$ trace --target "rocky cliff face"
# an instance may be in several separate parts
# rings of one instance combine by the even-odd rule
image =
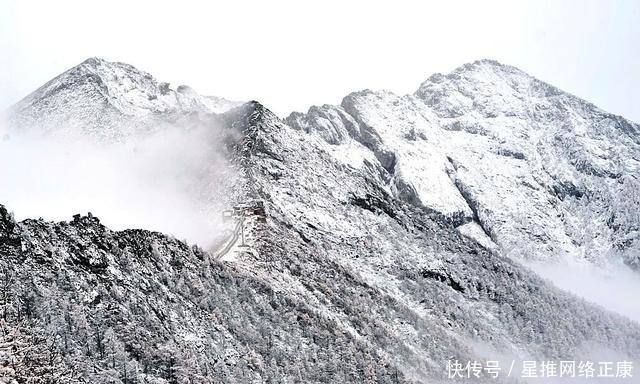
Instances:
[[[379,180],[395,197],[429,208],[452,218],[461,232],[494,243],[504,252],[518,258],[588,260],[603,265],[614,259],[621,259],[633,268],[638,268],[638,182],[640,154],[639,125],[609,114],[588,103],[540,81],[515,68],[485,60],[463,66],[448,75],[437,74],[425,81],[413,95],[398,96],[388,92],[363,91],[347,95],[339,106],[312,107],[307,114],[294,113],[285,120],[292,126],[323,139],[337,152],[351,152],[350,162],[357,168],[365,167],[373,154],[381,176]],[[360,149],[360,153],[347,150],[354,146]]]
[[[536,360],[585,359],[608,353],[629,361],[640,353],[640,325],[556,288],[519,263],[522,258],[588,260],[603,264],[598,248],[634,266],[634,204],[638,126],[609,114],[509,67],[484,61],[467,65],[446,76],[434,75],[413,96],[367,91],[347,95],[340,106],[312,107],[307,114],[293,114],[283,121],[255,101],[220,114],[206,113],[228,132],[226,154],[239,170],[227,194],[228,202],[263,201],[266,221],[248,220],[249,249],[239,250],[231,262],[220,262],[210,253],[158,233],[139,230],[111,231],[90,215],[59,223],[31,219],[17,223],[0,207],[0,234],[3,339],[0,348],[4,371],[23,382],[34,376],[43,382],[329,382],[446,382],[447,360]],[[52,110],[54,121],[66,113],[81,121],[89,114]],[[577,234],[588,219],[597,235]],[[174,112],[138,119],[173,119]],[[89,129],[83,133],[104,141],[104,136]],[[114,134],[123,128],[109,119]],[[13,122],[22,121],[24,112],[16,112]],[[477,381],[500,382],[484,376]],[[517,382],[503,376],[501,382]]]

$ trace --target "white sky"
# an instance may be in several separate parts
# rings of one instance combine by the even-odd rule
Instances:
[[[347,93],[365,88],[386,89],[402,94],[412,92],[433,72],[448,72],[461,64],[483,58],[492,58],[518,67],[541,79],[595,103],[607,110],[640,122],[640,110],[637,96],[640,83],[640,1],[433,1],[258,1],[86,1],[22,1],[0,0],[0,109],[7,107],[58,74],[92,56],[130,63],[175,86],[188,83],[200,93],[240,100],[257,99],[283,117],[293,110],[306,111],[311,104],[338,103]]]

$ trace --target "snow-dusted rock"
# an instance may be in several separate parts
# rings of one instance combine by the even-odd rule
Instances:
[[[455,216],[460,226],[474,219],[503,251],[518,257],[541,259],[576,258],[603,264],[611,257],[624,259],[629,266],[637,267],[640,247],[638,240],[638,185],[640,153],[639,126],[620,117],[606,113],[591,104],[542,82],[515,68],[486,59],[462,66],[448,75],[436,74],[423,83],[414,95],[399,96],[383,91],[364,91],[347,95],[340,106],[312,107],[306,115],[294,113],[286,121],[293,126],[317,135],[333,145],[343,145],[345,151],[355,141],[370,149],[386,171],[381,179],[397,197],[411,201],[449,216]],[[367,133],[344,135],[343,131]],[[587,227],[590,235],[583,235]]]
[[[99,58],[91,58],[58,76],[13,106],[8,113],[10,132],[32,130],[58,135],[65,134],[89,134],[109,140],[122,140],[127,136],[154,130],[185,115],[220,113],[243,104],[216,97],[201,96],[188,86],[180,86],[175,90],[167,83],[158,81],[149,74],[127,64],[107,61]]]

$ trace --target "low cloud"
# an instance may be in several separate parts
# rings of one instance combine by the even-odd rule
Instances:
[[[0,162],[0,204],[4,204],[19,219],[41,217],[48,220],[69,220],[73,214],[91,212],[113,229],[140,228],[161,231],[206,247],[213,245],[222,235],[224,228],[220,220],[220,211],[228,205],[228,189],[234,179],[232,169],[223,156],[217,128],[205,125],[193,127],[168,128],[143,138],[115,144],[98,144],[86,138],[62,138],[15,135],[7,136],[0,127]]]
[[[636,321],[640,321],[640,303],[637,299],[637,294],[640,290],[640,276],[625,265],[615,260],[611,260],[608,264],[600,266],[589,262],[560,262],[554,263],[532,262],[525,264],[530,268],[544,278],[549,280],[558,287],[582,297],[607,309],[616,312]]]

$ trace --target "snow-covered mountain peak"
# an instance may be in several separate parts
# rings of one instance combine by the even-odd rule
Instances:
[[[101,100],[126,115],[138,115],[143,114],[145,110],[158,112],[166,110],[168,102],[162,97],[171,93],[168,83],[159,83],[149,74],[139,70],[128,64],[107,61],[99,58],[89,58],[80,64],[68,70],[49,82],[16,105],[17,109],[36,106],[44,100],[50,101],[54,97],[64,98],[65,94],[73,93],[77,98],[79,90],[93,100],[96,99]]]
[[[414,95],[399,96],[390,92],[366,90],[352,93],[345,97],[339,106],[312,107],[307,114],[294,113],[285,120],[292,126],[318,136],[336,147],[332,152],[352,167],[380,169],[381,180],[395,196],[451,217],[465,234],[467,225],[481,225],[482,231],[506,252],[526,257],[563,259],[566,254],[576,258],[603,261],[613,254],[620,255],[629,265],[638,266],[637,255],[636,225],[622,217],[639,214],[634,203],[623,213],[618,200],[623,194],[630,201],[638,200],[632,192],[639,172],[640,146],[638,125],[604,111],[585,101],[541,81],[516,68],[489,59],[463,65],[446,75],[436,74],[425,81]],[[586,226],[597,229],[590,241],[581,230]],[[616,217],[620,224],[611,226],[610,218]]]
[[[464,76],[469,76],[483,72],[492,72],[496,74],[502,74],[510,72],[519,72],[521,75],[528,76],[527,74],[515,67],[509,66],[492,59],[482,59],[472,62],[466,63],[456,68],[448,74],[438,73],[433,74],[421,84],[420,89],[423,85],[427,85],[431,83],[438,83],[443,81],[447,78],[460,78]]]
[[[478,113],[483,117],[510,116],[527,113],[526,107],[532,98],[542,97],[547,98],[558,93],[556,89],[535,79],[517,68],[501,64],[491,60],[481,60],[461,66],[447,75],[437,74],[432,76],[420,85],[415,95],[423,101],[442,117],[459,117],[472,112]]]
[[[181,115],[197,113],[202,114],[221,113],[242,104],[211,96],[202,96],[188,86],[179,86],[177,90],[172,89],[169,83],[158,81],[151,75],[128,64],[109,61],[96,57],[88,59],[51,80],[15,105],[9,111],[10,126],[15,130],[25,130],[36,128],[42,131],[58,134],[79,131],[106,137],[120,137],[132,130],[146,130],[155,124],[158,118],[171,119]]]

